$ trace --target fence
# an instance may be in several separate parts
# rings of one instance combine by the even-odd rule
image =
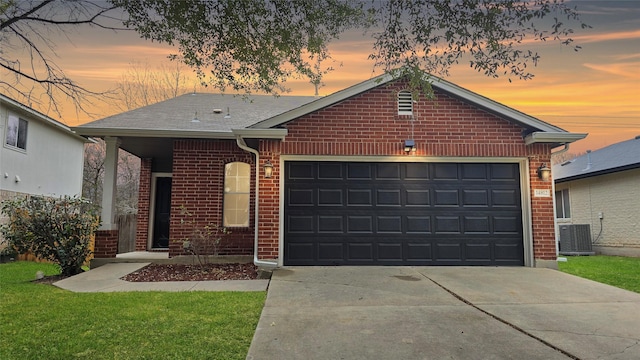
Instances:
[[[128,214],[126,215],[121,215],[117,216],[116,221],[118,228],[118,253],[124,253],[131,252],[135,251],[135,239],[136,235],[137,215],[135,214]]]

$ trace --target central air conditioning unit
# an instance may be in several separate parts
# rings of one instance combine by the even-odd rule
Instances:
[[[559,226],[560,247],[559,252],[562,255],[596,255],[592,248],[590,225],[588,224],[568,224]]]

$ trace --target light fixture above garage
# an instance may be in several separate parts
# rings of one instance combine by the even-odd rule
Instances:
[[[417,150],[415,145],[415,141],[411,139],[409,139],[404,141],[404,151],[408,154]]]
[[[264,165],[263,164],[264,173],[264,177],[267,178],[271,178],[273,173],[273,165],[268,159]]]
[[[550,180],[551,173],[551,169],[545,164],[547,163],[542,163],[538,169],[537,172],[539,178],[543,181],[545,181],[545,182]]]

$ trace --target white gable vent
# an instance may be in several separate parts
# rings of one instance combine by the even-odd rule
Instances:
[[[404,90],[398,93],[398,115],[413,115],[413,100],[412,93],[408,91]]]

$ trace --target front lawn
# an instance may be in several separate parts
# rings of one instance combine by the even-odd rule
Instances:
[[[107,359],[245,359],[266,297],[266,292],[182,292],[72,293],[50,285],[30,283],[39,269],[49,275],[57,273],[53,265],[28,262],[0,264],[0,355],[0,359],[72,359],[76,358]]]
[[[608,256],[567,256],[567,262],[558,262],[559,269],[564,272],[621,288],[640,293],[640,258]]]

